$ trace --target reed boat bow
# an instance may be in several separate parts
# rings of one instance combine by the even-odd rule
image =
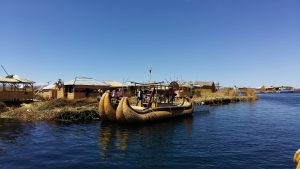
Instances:
[[[294,162],[295,162],[297,166],[296,169],[300,169],[300,149],[299,149],[295,152],[294,157]]]
[[[116,109],[112,103],[111,102],[111,98],[109,92],[105,92],[102,96],[99,103],[99,107],[98,110],[101,118],[106,119],[110,121],[115,121],[117,120],[116,115]]]

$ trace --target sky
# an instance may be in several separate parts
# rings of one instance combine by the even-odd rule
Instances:
[[[189,81],[212,81],[219,82],[221,86],[232,86],[255,87],[265,85],[290,85],[300,88],[300,0],[294,0],[87,0],[0,0],[0,64],[6,68],[9,74],[17,74],[39,83],[50,81],[54,82],[60,78],[67,81],[77,76],[93,77],[98,80],[136,81],[143,82],[150,80],[149,69],[152,68],[151,80],[160,81],[180,80]],[[6,75],[4,71],[0,70],[0,76]]]

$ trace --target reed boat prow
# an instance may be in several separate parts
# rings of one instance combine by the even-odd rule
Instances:
[[[300,169],[300,149],[299,149],[295,152],[294,157],[294,162],[295,162],[297,166],[296,165],[296,169]]]
[[[112,121],[116,121],[117,117],[116,119],[116,107],[115,109],[111,102],[111,98],[109,92],[105,92],[102,96],[99,103],[99,109],[98,107],[99,113],[101,118],[106,119]]]

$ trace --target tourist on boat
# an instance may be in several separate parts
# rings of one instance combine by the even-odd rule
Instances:
[[[143,97],[144,99],[143,95],[143,91],[139,88],[137,94],[137,101],[136,105],[138,105],[139,102],[143,103]]]
[[[111,94],[111,97],[114,98],[116,97],[116,91],[114,89]]]
[[[116,96],[118,100],[122,98],[123,97],[123,93],[119,88],[116,94]]]
[[[175,95],[176,95],[172,87],[171,87],[167,93],[166,92],[166,96],[168,103],[173,103],[174,99],[175,99]]]

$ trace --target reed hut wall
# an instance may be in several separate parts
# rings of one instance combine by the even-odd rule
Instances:
[[[0,91],[0,101],[19,101],[32,100],[33,98],[33,91],[25,91],[27,92],[23,91]]]
[[[46,99],[56,99],[57,97],[57,90],[53,89],[49,89],[51,90],[43,90],[42,95],[43,98]]]
[[[237,93],[236,92],[233,88],[222,88],[224,89],[219,89],[217,92],[217,93],[222,94],[225,96],[236,96]]]
[[[192,96],[192,88],[190,87],[180,86],[179,90],[175,91],[176,95],[176,97],[182,98],[183,97],[188,97]]]
[[[95,97],[99,96],[99,92],[98,91],[99,89],[104,91],[109,88],[107,87],[97,86],[81,85],[78,85],[74,86],[68,86],[67,95],[67,99],[74,99],[89,98],[87,97],[93,98],[97,98]]]
[[[57,99],[61,98],[65,98],[65,96],[64,92],[65,94],[64,89],[63,87],[59,89],[57,89]]]

